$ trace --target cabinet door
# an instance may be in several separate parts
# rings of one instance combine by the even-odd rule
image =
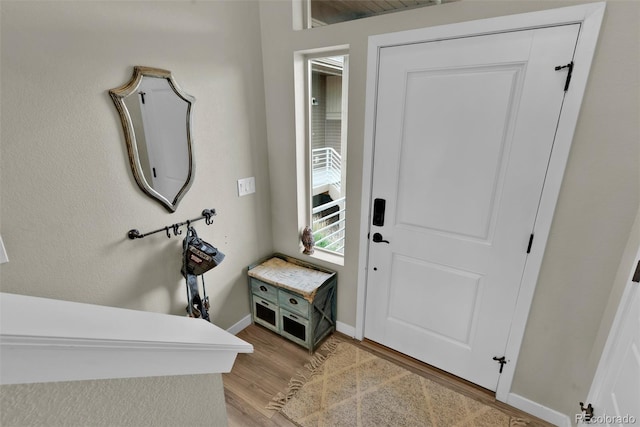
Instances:
[[[281,335],[309,349],[309,324],[307,320],[300,316],[282,309],[280,310],[281,331]]]
[[[279,332],[280,326],[280,322],[279,309],[276,304],[267,301],[260,296],[253,294],[252,298],[253,320],[258,323],[276,332]]]

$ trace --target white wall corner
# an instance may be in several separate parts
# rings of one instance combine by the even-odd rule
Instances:
[[[236,335],[243,330],[249,326],[252,322],[251,318],[251,314],[248,314],[239,321],[227,329],[226,331],[233,335]]]
[[[347,324],[337,321],[336,324],[336,328],[337,332],[339,332],[352,338],[354,338],[356,333],[356,332],[355,328]]]
[[[565,414],[562,413],[521,396],[510,392],[507,397],[506,403],[529,414],[530,414],[559,427],[571,427],[572,425],[571,418]]]

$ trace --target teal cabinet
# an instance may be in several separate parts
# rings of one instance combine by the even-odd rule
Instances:
[[[267,259],[249,266],[248,270],[252,320],[257,323],[306,348],[312,353],[326,336],[335,331],[336,319],[337,273],[300,260],[279,254],[275,254]]]

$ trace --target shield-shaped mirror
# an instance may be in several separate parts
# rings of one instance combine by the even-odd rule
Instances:
[[[136,182],[145,193],[165,206],[169,211],[174,212],[181,198],[185,195],[191,184],[194,171],[194,164],[191,131],[191,110],[195,99],[183,91],[175,81],[170,71],[151,67],[135,66],[131,80],[127,83],[109,91],[117,109],[122,123],[131,169]]]

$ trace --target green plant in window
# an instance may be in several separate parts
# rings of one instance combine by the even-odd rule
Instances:
[[[316,243],[315,247],[325,248],[331,243],[327,240],[324,240],[320,241],[326,236],[322,233],[320,232],[315,232],[314,235],[314,240]]]

